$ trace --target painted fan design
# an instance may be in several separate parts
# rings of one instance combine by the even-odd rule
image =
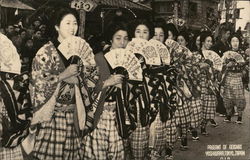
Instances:
[[[244,63],[245,62],[243,57],[238,53],[233,51],[226,51],[225,53],[224,51],[222,58],[222,59],[224,63],[226,59],[232,59],[236,60],[236,62],[240,63]]]
[[[179,43],[171,39],[167,39],[165,42],[165,44],[168,48],[170,53],[171,53],[179,48],[180,44],[179,46]]]
[[[21,61],[18,53],[16,49],[11,40],[10,40],[4,35],[0,33],[0,71],[7,72],[11,73],[20,74],[21,70]]]
[[[138,53],[142,55],[145,59],[146,60],[146,64],[153,65],[161,65],[161,61],[160,56],[155,47],[148,41],[143,39],[137,38],[133,38],[131,42],[129,42],[126,48],[126,49],[128,52],[128,54],[133,54]]]
[[[75,55],[80,57],[83,62],[84,65],[89,66],[93,66],[97,63],[95,63],[93,51],[87,42],[83,39],[79,37],[73,36],[70,37],[66,39],[60,44],[58,48],[62,53],[65,57],[67,59]]]
[[[221,71],[222,69],[222,65],[223,63],[221,57],[215,52],[211,50],[204,50],[206,51],[202,51],[204,58],[207,59],[211,60],[213,63],[213,67],[217,70]]]
[[[170,64],[170,54],[166,46],[160,42],[156,40],[152,39],[149,41],[149,42],[155,46],[156,50],[159,54],[163,64],[168,65]]]
[[[126,49],[118,48],[120,49],[114,49],[105,54],[105,57],[112,68],[114,69],[117,67],[122,67],[126,69],[128,73],[130,81],[131,80],[142,81],[143,76],[142,75],[142,70],[140,62],[136,57],[134,54],[130,54]]]

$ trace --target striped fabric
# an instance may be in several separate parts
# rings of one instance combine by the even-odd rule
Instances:
[[[42,123],[37,136],[36,136],[34,149],[33,152],[33,159],[46,160],[54,159],[58,160],[71,159],[78,160],[83,159],[83,150],[81,147],[81,141],[76,132],[74,122],[74,111],[66,111],[64,112],[60,111],[56,111],[53,116],[51,120],[52,121]]]
[[[138,125],[135,131],[133,131],[128,140],[128,141],[132,155],[132,160],[145,160],[149,151],[148,149],[149,141],[149,128],[148,126],[144,127],[141,127],[141,125]]]
[[[102,116],[101,114],[100,120],[97,126],[94,130],[94,131],[90,133],[83,138],[83,149],[84,159],[89,160],[102,160],[119,159],[123,160],[124,158],[124,147],[122,138],[118,135],[118,131],[116,127],[116,119],[115,112],[111,111],[104,110]]]
[[[198,98],[192,97],[191,100],[188,101],[188,105],[191,109],[192,114],[191,115],[191,127],[194,128],[198,128],[200,125],[202,118],[202,103],[200,98]]]
[[[21,147],[20,145],[14,148],[7,148],[1,147],[0,150],[0,159],[3,160],[23,160],[22,149],[21,151]]]

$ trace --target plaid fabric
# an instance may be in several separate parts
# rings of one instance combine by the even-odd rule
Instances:
[[[154,148],[158,153],[162,153],[160,152],[165,148],[166,144],[166,124],[160,120],[160,114],[158,113],[155,120],[151,125],[150,128],[149,145],[150,148]]]
[[[207,120],[212,119],[216,118],[215,117],[215,114],[216,110],[217,100],[215,95],[203,94],[202,96],[201,94],[202,108],[202,115],[203,119]]]
[[[241,73],[228,73],[228,74],[225,80],[224,95],[222,96],[228,99],[245,99],[243,84],[242,80]]]
[[[182,135],[187,135],[187,131],[190,126],[191,120],[191,109],[190,109],[185,101],[183,101],[183,104],[178,106],[175,114],[176,118],[176,124],[179,128],[180,127]]]
[[[177,131],[176,120],[175,115],[172,119],[168,120],[167,119],[166,126],[166,142],[168,146],[172,147],[176,141],[177,139]]]
[[[48,160],[52,159],[56,160],[73,159],[80,160],[78,159],[83,159],[83,150],[81,147],[81,143],[80,139],[77,135],[74,124],[74,112],[71,111],[67,112],[62,112],[56,111],[50,122],[46,122],[42,123],[38,134],[36,137],[33,155],[33,159]]]
[[[116,127],[116,119],[115,112],[104,110],[100,118],[100,120],[95,130],[83,138],[84,158],[85,159],[93,160],[91,159],[98,160],[121,159],[124,159],[124,147],[122,138],[118,135],[118,131]]]
[[[242,113],[244,110],[246,106],[246,100],[244,99],[233,99],[223,98],[223,99],[226,109],[228,115],[232,115],[234,107],[235,105],[237,108],[237,112],[238,110],[239,115],[242,115]]]
[[[202,118],[202,106],[201,99],[199,98],[192,97],[191,100],[188,101],[188,106],[190,107],[192,112],[191,117],[191,127],[194,128],[198,128],[200,125]]]
[[[18,146],[14,148],[7,148],[1,147],[0,150],[0,159],[3,160],[23,160],[23,154],[22,156],[21,146]]]
[[[132,159],[137,160],[145,160],[148,153],[149,132],[149,128],[148,126],[144,127],[141,127],[141,125],[138,125],[135,131],[134,130],[128,139],[128,141],[132,155],[131,154]]]

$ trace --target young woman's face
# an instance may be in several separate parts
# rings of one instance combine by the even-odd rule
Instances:
[[[63,39],[67,38],[73,35],[76,35],[78,28],[77,20],[75,16],[72,14],[68,14],[64,16],[59,25],[60,26],[55,26],[57,31],[60,38]]]
[[[212,36],[211,38],[210,36],[206,38],[205,41],[204,43],[203,41],[203,47],[207,50],[209,50],[211,48],[212,44]]]
[[[164,43],[164,40],[165,38],[163,29],[160,27],[156,27],[155,30],[155,34],[153,38],[154,39],[159,41],[163,43]]]
[[[187,41],[185,39],[182,35],[179,35],[177,38],[177,42],[181,45],[186,47],[187,43]]]
[[[128,42],[128,35],[127,31],[121,30],[120,30],[116,32],[113,36],[111,43],[111,45],[113,49],[120,48],[125,48]]]
[[[170,31],[168,31],[168,39],[170,39],[174,40],[174,36],[172,32]]]
[[[198,50],[200,47],[200,37],[199,35],[196,39],[196,42],[195,43]]]
[[[239,39],[236,37],[234,37],[232,38],[230,44],[231,42],[232,49],[236,49],[236,51],[239,47]]]
[[[138,25],[135,30],[135,38],[139,38],[147,40],[149,40],[149,36],[150,36],[149,32],[149,28],[147,26],[140,24],[142,25]]]

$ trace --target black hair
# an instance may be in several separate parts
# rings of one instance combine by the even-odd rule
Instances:
[[[231,42],[232,38],[236,37],[239,41],[239,49],[241,47],[242,39],[241,39],[239,34],[235,33],[234,33],[229,37],[228,41],[231,47]]]
[[[177,37],[180,36],[184,37],[184,38],[188,45],[189,43],[189,34],[187,32],[183,31],[182,31],[178,33]]]
[[[149,39],[153,38],[154,34],[154,27],[152,23],[144,19],[137,19],[133,21],[129,24],[129,36],[130,38],[134,38],[135,36],[135,32],[136,28],[140,25],[145,25],[149,30]]]
[[[168,23],[166,27],[167,31],[167,35],[168,35],[168,31],[171,31],[175,39],[176,37],[177,39],[178,31],[174,24],[172,23]],[[168,39],[168,36],[167,37]]]
[[[202,47],[202,43],[205,42],[205,41],[207,37],[211,37],[212,38],[212,42],[214,42],[214,39],[211,33],[212,32],[207,31],[203,31],[202,33],[201,31],[200,38],[200,50]]]
[[[52,37],[57,37],[58,35],[57,31],[55,30],[55,26],[59,26],[61,21],[62,21],[62,20],[66,15],[70,14],[74,15],[77,21],[77,24],[79,24],[79,16],[76,10],[73,9],[68,7],[62,7],[55,11],[54,12],[50,17],[50,24],[52,24],[47,26],[49,27],[46,27],[47,31],[49,32],[49,31],[53,33],[48,33],[52,35]]]
[[[126,31],[128,34],[128,28],[126,24],[127,23],[119,22],[115,22],[110,24],[109,25],[106,30],[104,34],[104,38],[107,43],[110,43],[111,39],[112,40],[115,33],[120,30]]]
[[[196,45],[196,39],[200,36],[200,32],[196,33],[195,33],[192,39],[191,46],[190,50],[191,48],[191,51],[198,51],[198,49]]]
[[[162,29],[164,33],[164,42],[166,38],[167,40],[168,35],[167,28],[166,24],[167,25],[165,21],[166,20],[158,19],[154,22],[153,21],[154,25],[154,28],[162,28]]]

